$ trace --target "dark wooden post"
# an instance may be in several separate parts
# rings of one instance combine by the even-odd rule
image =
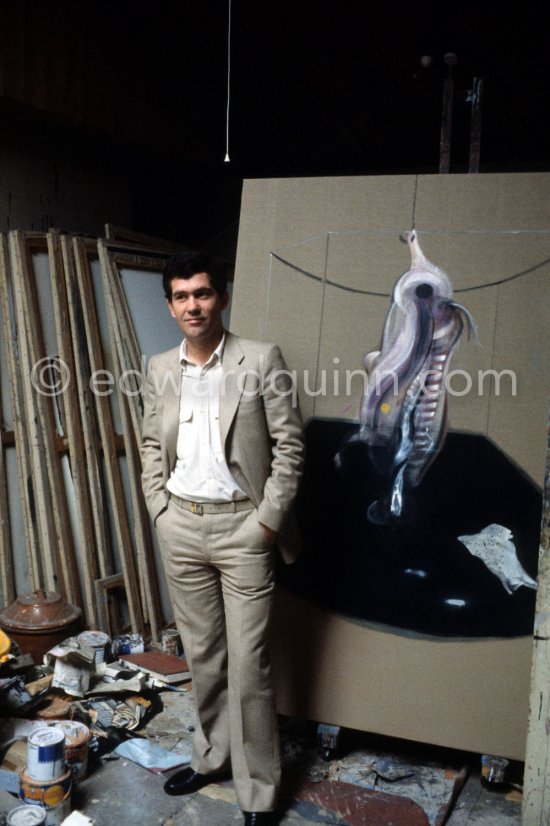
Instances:
[[[483,90],[483,78],[473,78],[473,88],[466,99],[472,103],[469,162],[468,173],[478,173],[480,165],[481,127],[481,105]]]
[[[450,172],[451,148],[452,124],[453,112],[454,82],[452,76],[452,66],[457,63],[457,56],[453,53],[448,53],[444,55],[444,62],[449,66],[449,77],[444,81],[443,96],[441,133],[440,142],[440,150],[439,173],[445,174]]]

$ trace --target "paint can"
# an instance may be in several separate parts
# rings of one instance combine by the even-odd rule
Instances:
[[[95,653],[95,665],[105,662],[107,658],[107,650],[110,640],[109,636],[105,633],[97,630],[91,630],[80,633],[77,638],[80,643],[94,649]]]
[[[161,646],[164,653],[175,656],[180,656],[182,653],[182,646],[180,636],[176,629],[166,629],[162,631],[161,638]]]
[[[114,657],[116,658],[122,655],[138,653],[143,653],[145,649],[143,637],[140,633],[119,635],[113,638],[112,645],[112,652]]]
[[[58,726],[63,729],[65,736],[65,762],[67,767],[71,769],[74,782],[81,780],[86,775],[88,764],[89,744],[91,737],[90,729],[84,724],[76,720],[74,721],[59,721]]]
[[[67,702],[60,697],[55,697],[55,696],[50,699],[46,699],[43,704],[34,712],[36,720],[43,720],[45,724],[48,721],[55,721],[65,719],[69,719],[71,715],[71,708],[70,703]]]
[[[72,771],[68,768],[62,776],[50,781],[38,781],[31,778],[26,770],[22,771],[20,777],[20,789],[19,796],[24,803],[42,807],[47,813],[46,826],[59,826],[70,813],[70,799],[72,783]]]
[[[53,780],[62,776],[65,771],[65,735],[63,729],[57,726],[44,725],[38,727],[29,734],[27,742],[27,772],[30,778],[40,782]]]
[[[47,813],[45,809],[39,806],[33,805],[28,805],[24,804],[13,809],[7,814],[6,826],[45,826],[47,822]]]
[[[509,762],[506,758],[490,755],[481,755],[481,781],[483,786],[489,789],[497,790],[506,788],[506,772]]]

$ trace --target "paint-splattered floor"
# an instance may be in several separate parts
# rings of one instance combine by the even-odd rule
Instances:
[[[321,823],[354,826],[462,826],[520,826],[521,795],[513,786],[506,792],[491,792],[481,787],[478,756],[355,732],[343,732],[337,750],[323,755],[318,747],[315,725],[297,720],[281,719],[284,777],[280,810],[280,826],[308,826]],[[243,823],[231,782],[212,785],[189,797],[168,797],[162,790],[164,778],[123,757],[111,755],[110,759],[102,758],[75,790],[73,806],[93,819],[98,826],[123,823],[145,826],[223,826]],[[155,744],[173,752],[189,756],[194,722],[192,699],[189,693],[162,692],[163,711],[155,715],[140,732]]]

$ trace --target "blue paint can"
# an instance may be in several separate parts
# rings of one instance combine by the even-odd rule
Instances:
[[[144,641],[142,635],[138,633],[119,635],[113,638],[111,646],[113,655],[115,658],[125,654],[144,653]]]

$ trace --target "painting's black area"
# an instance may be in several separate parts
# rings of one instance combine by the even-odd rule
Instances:
[[[304,553],[293,566],[280,566],[277,576],[279,584],[337,613],[424,634],[459,637],[516,636],[532,634],[536,591],[523,586],[509,595],[497,577],[456,538],[460,535],[475,534],[494,522],[511,530],[519,561],[528,574],[536,580],[542,504],[540,492],[524,473],[490,441],[479,435],[449,432],[442,450],[419,487],[407,499],[403,523],[390,526],[373,525],[367,518],[367,506],[383,493],[363,442],[349,440],[357,431],[357,425],[349,421],[313,419],[306,426],[307,454],[306,471],[298,502],[298,512],[305,544]],[[342,465],[337,469],[333,458],[339,453]]]

